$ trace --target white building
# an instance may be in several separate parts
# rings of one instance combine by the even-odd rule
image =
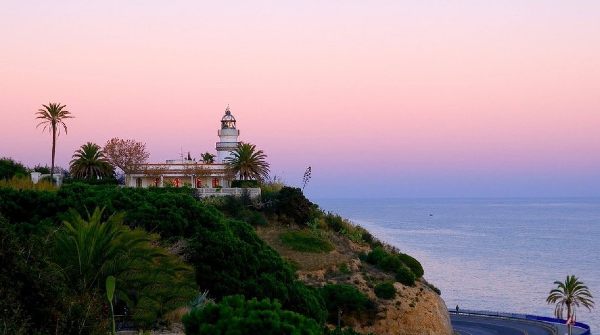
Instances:
[[[197,191],[200,196],[227,194],[238,195],[242,193],[241,189],[231,188],[231,181],[235,178],[226,169],[225,159],[231,156],[231,152],[237,148],[239,131],[236,127],[236,120],[227,107],[221,121],[221,126],[218,132],[220,141],[216,143],[217,158],[214,163],[205,163],[188,159],[168,160],[164,163],[151,163],[140,165],[136,173],[132,173],[126,176],[126,185],[130,187],[162,187],[166,186],[179,187],[187,186],[198,189]],[[251,197],[260,195],[260,189],[249,189]]]

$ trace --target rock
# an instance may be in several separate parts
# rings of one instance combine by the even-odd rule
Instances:
[[[394,284],[399,294],[393,299],[389,300],[379,299],[375,298],[378,305],[378,311],[375,318],[370,325],[354,325],[355,330],[363,333],[367,333],[371,332],[380,335],[452,335],[453,333],[446,305],[442,298],[422,283],[418,282],[415,287],[406,287],[399,283]],[[369,296],[374,299],[374,292],[369,291]],[[365,288],[361,285],[361,290]]]

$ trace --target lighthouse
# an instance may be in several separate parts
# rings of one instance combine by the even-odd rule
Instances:
[[[216,143],[217,157],[217,163],[224,163],[226,158],[231,156],[231,152],[235,150],[238,145],[238,141],[239,131],[236,127],[236,119],[231,113],[228,105],[221,120],[221,127],[218,131],[218,134],[220,141]]]

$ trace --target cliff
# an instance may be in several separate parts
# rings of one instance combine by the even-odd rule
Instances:
[[[374,310],[368,312],[344,314],[341,320],[343,325],[350,326],[362,333],[372,333],[380,335],[452,335],[452,329],[448,312],[444,301],[424,279],[417,280],[414,286],[407,286],[397,282],[393,284],[397,293],[393,299],[381,299],[376,296],[374,289],[376,283],[386,281],[394,281],[394,276],[381,270],[360,259],[360,255],[370,251],[370,247],[365,244],[354,243],[343,235],[330,232],[324,233],[334,247],[332,251],[319,253],[297,251],[281,241],[281,235],[291,231],[303,231],[292,225],[282,225],[277,223],[257,228],[258,235],[286,259],[297,267],[299,278],[304,282],[313,286],[320,287],[326,284],[352,284],[369,297],[375,304]]]

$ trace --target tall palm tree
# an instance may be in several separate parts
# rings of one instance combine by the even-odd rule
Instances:
[[[76,178],[89,179],[107,177],[113,174],[114,169],[110,164],[104,154],[100,146],[94,143],[88,142],[83,145],[73,154],[70,166],[71,174]]]
[[[51,180],[55,180],[53,178],[55,162],[55,156],[56,140],[60,133],[61,126],[67,134],[67,127],[63,120],[73,118],[70,112],[65,109],[67,105],[62,105],[59,103],[50,103],[47,105],[42,105],[43,107],[36,112],[36,119],[40,119],[41,121],[36,127],[44,124],[43,132],[47,129],[52,133],[52,156],[50,174],[51,172]]]
[[[211,164],[214,163],[215,155],[208,152],[204,152],[206,153],[201,154],[201,156],[203,163],[207,164]]]
[[[553,282],[557,287],[551,290],[546,300],[548,304],[556,304],[554,313],[556,317],[562,319],[564,310],[566,307],[567,315],[567,320],[575,315],[575,308],[582,306],[591,311],[594,306],[593,297],[587,286],[572,274],[571,276],[567,276],[565,282],[557,281]]]
[[[269,163],[265,161],[267,157],[262,150],[257,150],[256,145],[240,142],[236,150],[232,151],[231,156],[226,158],[224,162],[228,165],[228,169],[233,175],[238,175],[241,180],[256,180],[263,181],[267,179],[270,171],[269,168]]]

